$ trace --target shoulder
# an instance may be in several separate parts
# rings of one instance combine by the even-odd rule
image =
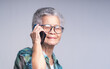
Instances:
[[[30,54],[31,56],[32,52],[32,48],[26,47],[28,48],[25,48],[19,51],[18,54],[21,55]]]
[[[32,55],[32,48],[26,47],[28,48],[25,48],[21,50],[18,52],[18,56],[23,58],[25,61],[29,61],[31,59]]]
[[[32,48],[26,47],[28,48],[25,48],[19,51],[16,58],[15,62],[14,69],[30,69],[26,67],[31,67],[30,66],[32,57]],[[28,65],[29,66],[27,66],[27,65]]]

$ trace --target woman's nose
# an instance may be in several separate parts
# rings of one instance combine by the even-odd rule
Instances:
[[[49,32],[49,33],[54,34],[55,34],[55,31],[53,26],[50,31]]]

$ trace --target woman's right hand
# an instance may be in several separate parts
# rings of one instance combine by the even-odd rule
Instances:
[[[33,49],[32,58],[32,69],[46,69],[46,65],[45,58],[44,58],[42,49],[41,45],[41,41],[40,34],[38,34],[42,31],[44,31],[41,26],[38,25],[36,26],[35,27],[30,35],[32,39],[33,44],[33,48],[31,49]]]
[[[41,26],[40,27],[38,23],[33,30],[30,35],[32,39],[33,44],[36,43],[41,43],[41,41],[40,34],[38,34],[42,31],[44,31],[42,27]]]

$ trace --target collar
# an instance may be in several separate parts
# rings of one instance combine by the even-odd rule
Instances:
[[[48,64],[49,64],[49,59],[45,52],[43,50],[43,54],[45,59]],[[54,53],[52,53],[52,57],[54,61],[54,63],[57,63],[58,61],[56,58]]]

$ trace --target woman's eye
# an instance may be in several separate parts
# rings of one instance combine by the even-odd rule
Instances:
[[[46,26],[48,27],[44,27],[48,29],[49,28],[51,27]]]
[[[47,25],[45,25],[44,28],[46,30],[50,30],[51,26]]]

